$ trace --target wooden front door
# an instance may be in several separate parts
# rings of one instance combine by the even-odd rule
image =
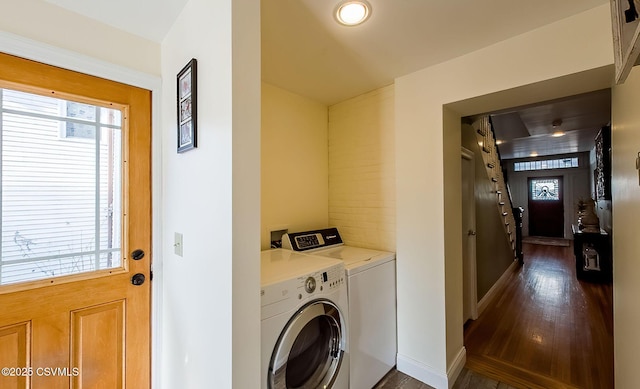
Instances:
[[[151,96],[149,91],[6,55],[0,53],[0,94],[2,119],[0,129],[2,188],[0,281],[0,388],[148,388],[150,384],[151,184],[150,179]],[[27,97],[34,95],[33,104]]]
[[[564,238],[564,218],[563,195],[562,177],[539,177],[528,179],[529,232],[529,236],[557,237]]]

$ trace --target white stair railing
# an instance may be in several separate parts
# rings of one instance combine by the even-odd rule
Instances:
[[[473,122],[472,126],[476,131],[477,140],[482,149],[482,157],[488,179],[492,182],[496,199],[497,211],[501,218],[506,236],[514,253],[514,258],[517,258],[516,243],[516,222],[513,213],[513,207],[510,194],[504,178],[500,159],[491,125],[489,116],[483,116]]]

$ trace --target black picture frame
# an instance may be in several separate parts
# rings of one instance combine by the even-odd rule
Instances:
[[[193,57],[189,62],[177,75],[177,152],[182,153],[197,147],[197,60]]]
[[[609,126],[604,126],[598,133],[595,138],[595,150],[596,164],[595,168],[596,178],[595,176],[596,184],[596,200],[611,200],[612,196],[611,187],[611,174],[612,169],[611,164],[611,130]]]

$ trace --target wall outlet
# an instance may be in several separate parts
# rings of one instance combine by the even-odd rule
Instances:
[[[270,238],[271,248],[281,248],[282,246],[282,236],[289,231],[287,230],[289,229],[277,229],[279,230],[274,230],[270,231]]]
[[[178,232],[174,233],[174,253],[182,258],[183,254],[183,234],[181,233],[176,233]]]

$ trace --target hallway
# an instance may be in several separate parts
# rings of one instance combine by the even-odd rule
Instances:
[[[613,307],[612,286],[608,284],[594,284],[576,280],[575,274],[575,261],[572,247],[550,246],[525,243],[523,247],[525,263],[510,276],[506,287],[486,309],[478,320],[466,324],[465,331],[465,346],[467,350],[467,368],[499,381],[517,387],[540,388],[613,388]]]

